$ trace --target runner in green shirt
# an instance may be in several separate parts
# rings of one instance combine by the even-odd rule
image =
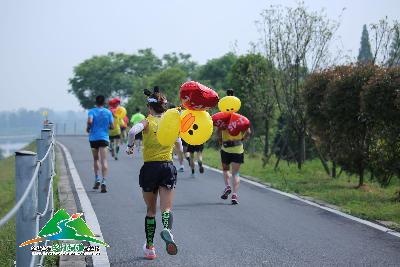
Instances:
[[[140,111],[140,108],[136,108],[136,113],[131,116],[130,122],[132,126],[142,121],[146,118]],[[142,138],[142,134],[141,132],[135,135],[135,146],[139,147],[138,148],[139,153],[140,151]]]

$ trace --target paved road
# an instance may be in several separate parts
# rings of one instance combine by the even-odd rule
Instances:
[[[142,256],[142,246],[144,242],[144,224],[145,208],[138,183],[138,173],[143,160],[139,154],[131,158],[122,153],[119,161],[110,160],[110,178],[108,182],[109,192],[105,194],[92,190],[93,180],[90,150],[86,137],[60,137],[59,139],[70,151],[90,200],[97,215],[105,241],[111,246],[107,250],[111,266],[400,266],[400,239],[377,230],[304,203],[246,183],[241,183],[240,196],[241,205],[233,206],[219,198],[223,185],[221,174],[208,170],[193,180],[188,171],[179,174],[174,209],[174,235],[180,250],[177,256],[166,255],[162,241],[158,234],[161,229],[160,214],[157,218],[157,231],[155,242],[159,258],[154,261],[147,261]]]

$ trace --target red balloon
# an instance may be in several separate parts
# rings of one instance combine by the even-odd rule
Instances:
[[[217,128],[226,129],[229,123],[231,117],[231,113],[225,112],[219,112],[213,115],[212,114],[213,125],[217,127]]]
[[[244,116],[236,113],[232,113],[231,116],[229,123],[227,127],[228,131],[230,135],[235,136],[239,134],[239,133],[247,130],[250,126],[250,121]]]
[[[181,85],[180,90],[180,99],[183,105],[186,109],[193,110],[206,110],[212,108],[216,106],[219,100],[218,94],[213,90],[202,84],[194,81],[188,81]]]

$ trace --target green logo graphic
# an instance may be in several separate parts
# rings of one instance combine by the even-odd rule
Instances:
[[[81,217],[82,213],[75,213],[70,216],[65,210],[66,209],[62,209],[57,211],[54,215],[40,231],[35,239],[28,240],[18,246],[21,247],[34,243],[49,240],[72,240],[87,241],[99,244],[108,247],[110,246],[108,244],[98,239],[94,238],[95,236]]]

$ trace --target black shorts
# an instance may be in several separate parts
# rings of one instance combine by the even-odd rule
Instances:
[[[142,132],[139,132],[139,133],[135,135],[135,140],[142,140],[143,138]]]
[[[187,148],[187,152],[191,153],[198,152],[202,152],[204,147],[203,143],[202,145],[188,145]]]
[[[171,189],[175,188],[177,180],[177,172],[176,168],[172,162],[173,161],[157,161],[153,162],[145,162],[143,166],[141,167],[139,177],[139,184],[144,192],[156,192],[160,186],[167,187],[165,188]]]
[[[109,146],[109,142],[105,140],[96,140],[94,141],[89,141],[90,143],[90,147],[94,149],[97,149],[101,147],[107,147]]]
[[[241,154],[235,153],[230,153],[226,152],[223,150],[221,150],[221,162],[226,165],[228,165],[232,163],[236,163],[243,164],[244,162],[244,153],[239,153]]]
[[[114,136],[109,136],[110,141],[113,140],[117,139],[121,139],[121,135],[116,135]]]

